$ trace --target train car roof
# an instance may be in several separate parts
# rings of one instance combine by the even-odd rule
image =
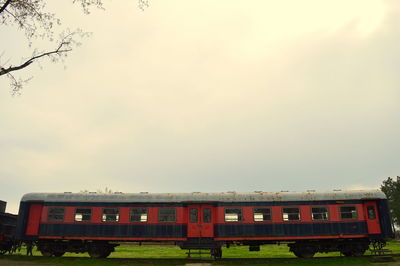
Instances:
[[[199,203],[204,202],[274,202],[297,201],[320,201],[343,200],[363,200],[386,199],[386,195],[381,191],[377,189],[375,190],[346,190],[324,191],[290,192],[265,192],[259,191],[247,193],[237,192],[223,192],[203,193],[199,192],[187,193],[149,193],[145,192],[137,193],[114,193],[110,194],[98,193],[33,193],[25,194],[22,199],[21,202],[32,201],[55,202],[94,202],[143,203],[163,203],[167,202],[174,203],[197,202]]]

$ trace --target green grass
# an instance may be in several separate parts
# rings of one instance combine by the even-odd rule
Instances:
[[[67,253],[61,258],[45,258],[41,256],[40,252],[34,250],[33,257],[24,256],[26,251],[23,248],[19,253],[11,255],[0,256],[0,265],[61,265],[183,265],[193,263],[207,263],[210,265],[364,265],[373,264],[379,262],[379,265],[388,265],[388,263],[395,261],[399,263],[400,259],[392,259],[386,262],[372,257],[353,258],[343,257],[337,252],[322,254],[317,254],[314,259],[297,259],[293,254],[289,252],[287,245],[269,245],[261,246],[260,252],[249,252],[248,247],[236,246],[228,248],[223,248],[223,259],[219,261],[209,260],[209,255],[202,255],[203,260],[190,260],[186,258],[186,250],[182,250],[174,246],[139,246],[123,245],[116,248],[116,251],[111,254],[108,259],[100,259],[98,260],[90,259],[87,253],[79,254],[71,253]],[[393,241],[388,243],[386,248],[393,250],[393,253],[400,253],[400,242]],[[332,256],[338,256],[333,259]],[[368,250],[366,254],[370,254]]]

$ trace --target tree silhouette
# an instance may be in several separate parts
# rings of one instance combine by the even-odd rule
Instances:
[[[390,177],[389,177],[385,180],[383,182],[381,186],[381,190],[385,193],[388,198],[389,209],[391,214],[392,220],[395,225],[400,226],[400,176],[397,176],[396,180],[395,180]]]

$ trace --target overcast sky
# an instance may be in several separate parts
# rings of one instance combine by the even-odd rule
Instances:
[[[217,0],[151,0],[151,5],[144,12],[137,8],[137,1],[106,1],[106,11],[95,10],[88,16],[81,14],[79,7],[58,1],[49,6],[64,22],[63,26],[80,27],[94,34],[70,54],[64,65],[44,61],[16,74],[25,77],[34,76],[19,97],[11,97],[7,79],[0,78],[0,199],[8,201],[8,211],[17,212],[19,200],[24,193],[33,192],[95,191],[107,187],[121,192],[266,191],[289,191],[377,188],[387,176],[400,175],[400,8],[400,1],[360,0],[283,0],[279,1]],[[0,31],[0,53],[11,62],[19,63],[21,55],[28,56],[21,32],[1,26]]]

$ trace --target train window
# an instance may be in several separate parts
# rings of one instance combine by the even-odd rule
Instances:
[[[132,208],[130,211],[130,221],[133,222],[147,222],[148,220],[148,212],[147,208]]]
[[[48,215],[47,220],[50,221],[62,221],[64,220],[64,216],[65,210],[64,208],[49,208],[48,211]]]
[[[104,222],[118,222],[119,220],[119,209],[117,208],[105,208],[103,209],[102,220]]]
[[[190,211],[190,223],[197,223],[198,221],[198,209],[196,208],[191,208]]]
[[[341,207],[340,208],[340,213],[341,219],[346,220],[350,220],[357,219],[357,211],[355,206],[343,206]]]
[[[376,219],[376,217],[375,208],[372,206],[367,206],[368,219],[372,219],[370,220]]]
[[[271,213],[271,209],[269,208],[254,208],[253,211],[254,220],[255,222],[270,221],[272,220]]]
[[[242,209],[234,208],[228,208],[226,209],[225,210],[225,222],[238,222],[242,221]]]
[[[75,215],[74,220],[78,222],[84,222],[91,221],[92,210],[89,208],[76,208],[75,211]]]
[[[160,208],[159,211],[158,221],[161,222],[175,222],[176,220],[176,209],[174,208]]]
[[[328,220],[329,218],[328,212],[328,208],[326,207],[312,207],[311,209],[312,215],[312,219],[315,220]]]
[[[206,223],[210,223],[211,221],[211,209],[209,208],[205,208],[203,211],[203,222]]]
[[[282,209],[283,220],[286,221],[299,221],[300,219],[300,212],[299,208],[295,207],[287,207]]]

